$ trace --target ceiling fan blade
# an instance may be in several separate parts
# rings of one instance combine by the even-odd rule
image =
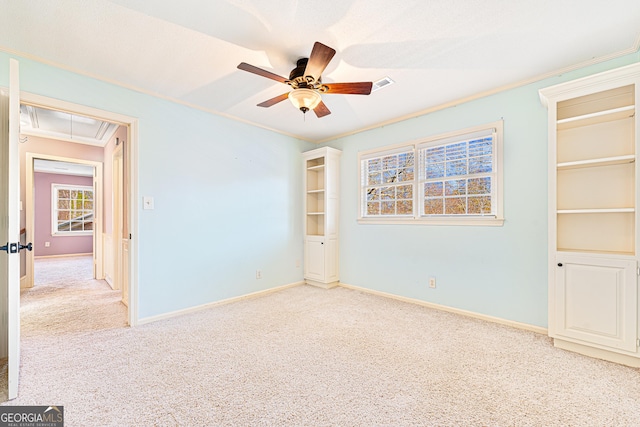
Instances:
[[[353,94],[370,95],[372,88],[372,82],[356,82],[352,83],[326,83],[322,85],[329,89],[324,93],[331,94]]]
[[[270,72],[249,64],[243,62],[238,65],[237,69],[243,70],[255,74],[277,81],[283,83],[288,84],[289,80],[276,74]]]
[[[320,101],[320,103],[314,108],[314,112],[318,118],[321,118],[327,115],[331,114],[331,112],[330,111],[322,101]]]
[[[262,107],[269,107],[274,105],[288,98],[288,92],[270,99],[263,102],[259,104],[257,104],[257,106]]]
[[[314,45],[306,66],[304,76],[312,76],[317,81],[335,54],[335,50],[321,43],[317,42]]]

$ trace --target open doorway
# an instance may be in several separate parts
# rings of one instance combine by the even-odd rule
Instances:
[[[112,296],[117,294],[124,307],[125,324],[134,325],[137,315],[135,280],[131,280],[137,261],[130,242],[135,228],[130,225],[137,215],[131,208],[132,204],[129,199],[134,196],[132,177],[136,175],[134,165],[137,122],[133,119],[116,114],[27,94],[21,94],[21,106],[42,129],[41,117],[54,123],[61,123],[62,131],[42,135],[30,128],[29,124],[21,123],[21,161],[24,166],[24,240],[34,243],[34,252],[24,254],[24,269],[20,287],[30,289],[37,285],[38,276],[34,273],[39,267],[46,264],[50,267],[55,264],[55,260],[48,259],[47,263],[37,263],[41,258],[38,253],[45,253],[45,248],[52,248],[54,238],[58,247],[62,237],[80,230],[91,235],[92,244],[88,250],[77,249],[69,252],[78,271],[86,272],[86,262],[90,263],[91,276],[87,281],[101,281]],[[40,162],[49,162],[53,165],[91,168],[93,174],[91,188],[86,184],[72,190],[76,202],[80,196],[84,205],[93,207],[95,212],[79,211],[69,214],[52,212],[44,222],[49,221],[50,230],[47,241],[37,235],[38,214],[35,208],[37,176]],[[89,130],[93,125],[96,135],[80,135],[83,126]],[[60,149],[64,144],[76,146],[71,152]],[[47,139],[46,148],[42,148],[42,138]],[[61,185],[63,195],[70,196]],[[63,230],[54,230],[59,223]],[[98,149],[100,156],[94,155]],[[63,127],[66,119],[68,126]]]
[[[103,206],[101,199],[103,184],[101,163],[86,160],[75,162],[55,160],[50,156],[27,153],[27,170],[32,176],[27,181],[32,194],[27,197],[26,210],[33,215],[33,286],[23,288],[21,294],[21,314],[22,334],[25,338],[65,331],[87,331],[126,325],[126,312],[121,291],[114,291],[104,280],[100,280],[96,274],[102,267],[96,268],[102,261],[101,240],[95,239],[102,227],[103,218],[111,217],[102,214]]]

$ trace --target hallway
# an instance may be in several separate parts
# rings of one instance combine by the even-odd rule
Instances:
[[[126,307],[121,301],[121,291],[112,289],[105,281],[92,279],[92,256],[82,256],[35,259],[35,287],[21,290],[21,335],[23,339],[45,335],[49,336],[62,333],[80,332],[123,327],[127,326],[126,315]]]

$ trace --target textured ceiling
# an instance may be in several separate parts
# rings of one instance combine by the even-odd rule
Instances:
[[[638,50],[640,30],[640,0],[401,0],[393,2],[374,0],[114,0],[74,0],[22,1],[0,0],[0,49],[48,61],[76,71],[310,141],[322,141],[405,118],[442,105],[604,59]],[[243,61],[287,78],[297,59],[308,56],[315,40],[331,46],[338,52],[322,75],[325,82],[375,81],[388,75],[396,83],[369,95],[322,95],[332,114],[320,119],[309,113],[306,118],[287,101],[265,109],[255,105],[289,90],[287,85],[236,69]]]

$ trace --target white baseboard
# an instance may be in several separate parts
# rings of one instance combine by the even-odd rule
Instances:
[[[594,347],[590,345],[584,345],[567,341],[556,338],[554,340],[554,346],[561,349],[578,353],[587,356],[599,359],[621,364],[635,368],[640,368],[640,358],[628,355],[618,353]]]
[[[54,255],[38,256],[34,256],[35,259],[57,258],[70,257],[91,256],[94,254],[92,253],[75,253],[73,254],[60,254]]]
[[[425,301],[384,292],[347,284],[340,282],[338,285],[346,288],[356,290],[375,295],[390,298],[401,301],[415,304],[439,310],[487,321],[504,325],[545,335],[549,334],[547,328],[509,320],[487,315],[469,311],[442,305]]]
[[[227,304],[247,299],[261,296],[296,286],[303,285],[305,281],[301,281],[272,288],[243,295],[222,300],[212,302],[204,304],[154,316],[146,317],[138,320],[136,325],[141,325],[182,315],[196,312],[220,305]]]

